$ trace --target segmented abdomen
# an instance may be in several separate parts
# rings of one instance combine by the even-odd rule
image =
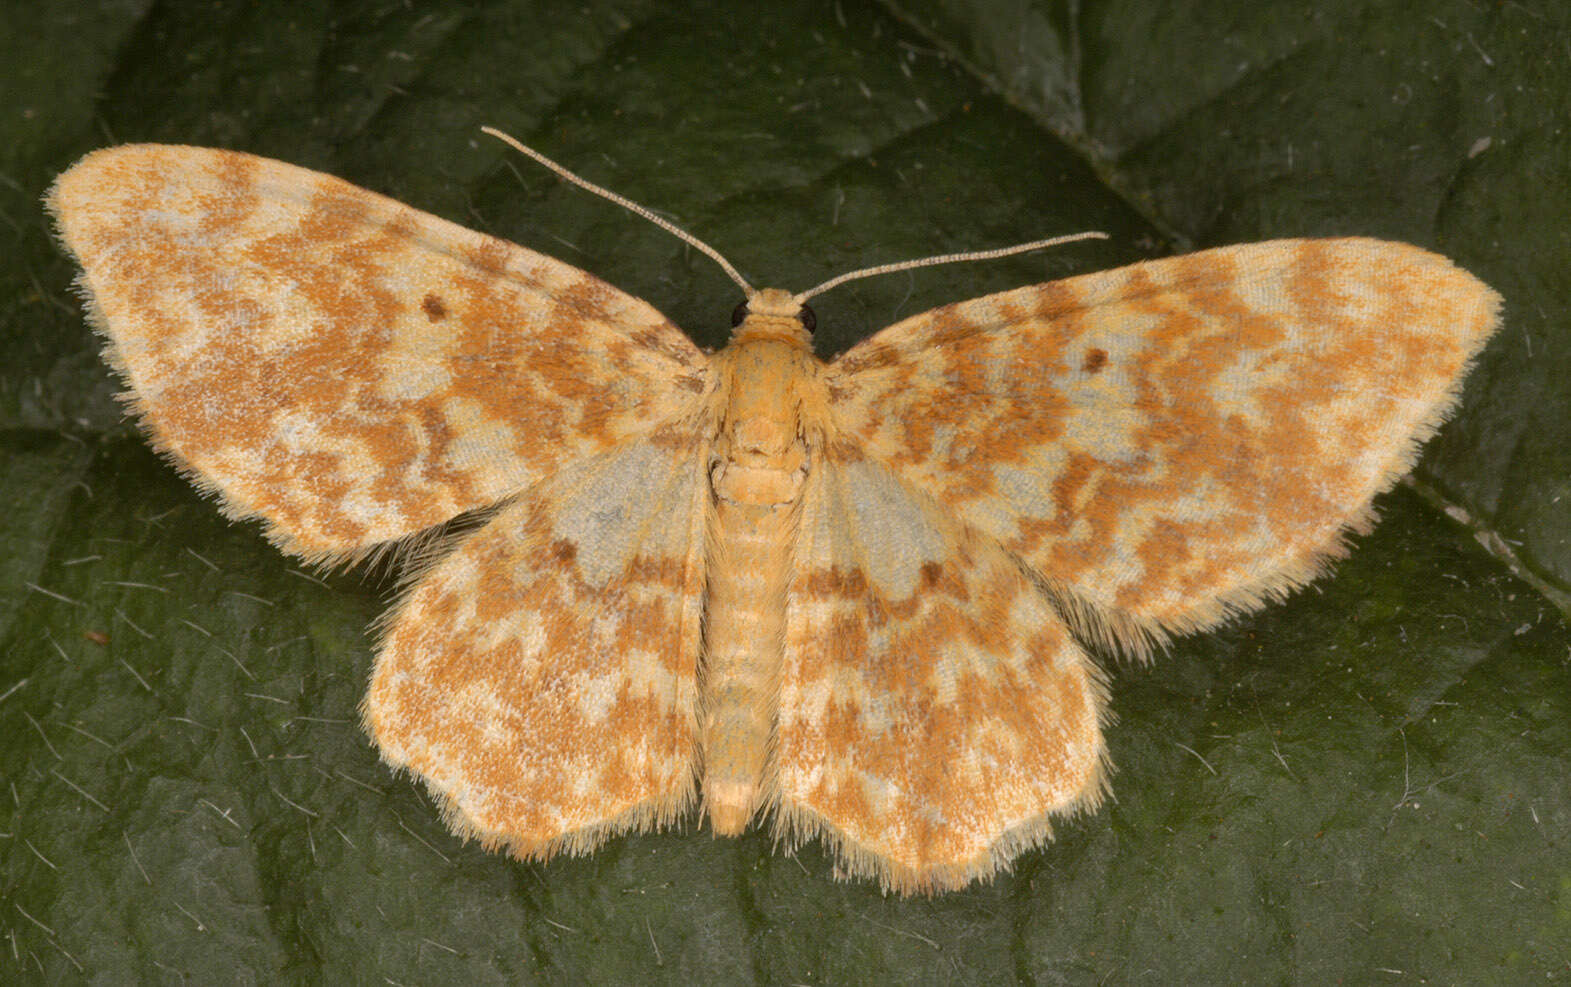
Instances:
[[[767,505],[743,504],[719,498],[710,539],[700,710],[704,762],[703,795],[712,828],[719,835],[739,834],[760,805],[771,760],[776,698],[784,644],[785,597],[792,539],[798,516],[796,503]]]

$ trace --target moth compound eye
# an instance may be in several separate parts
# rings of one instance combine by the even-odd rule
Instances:
[[[799,319],[804,328],[811,334],[816,331],[816,315],[810,307],[804,304],[800,307]]]
[[[749,312],[748,303],[745,301],[736,306],[731,315],[731,326],[734,328],[740,326],[745,319]]]

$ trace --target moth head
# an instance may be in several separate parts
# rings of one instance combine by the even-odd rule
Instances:
[[[732,312],[732,340],[773,338],[807,344],[816,326],[816,317],[812,309],[790,293],[780,289],[766,288],[751,293],[746,301],[739,304]]]

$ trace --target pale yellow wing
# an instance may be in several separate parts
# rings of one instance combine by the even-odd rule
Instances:
[[[423,576],[394,617],[377,660],[364,717],[387,762],[419,774],[445,807],[448,822],[457,832],[523,857],[542,858],[558,851],[585,852],[615,832],[670,823],[690,804],[694,794],[695,676],[699,646],[707,492],[704,457],[699,436],[667,425],[649,439],[631,442],[569,466],[510,505]]]
[[[1050,580],[1081,632],[1137,652],[1166,633],[1206,627],[1313,578],[1341,548],[1345,532],[1367,527],[1371,500],[1411,466],[1420,446],[1453,407],[1465,370],[1498,325],[1499,295],[1446,259],[1411,246],[1364,239],[1279,241],[1211,250],[969,300],[906,319],[845,353],[828,372],[835,420],[866,452]]]
[[[773,790],[778,798],[777,825],[789,843],[820,834],[836,849],[846,872],[871,876],[904,893],[954,889],[1006,867],[1015,854],[1050,837],[1050,817],[1094,806],[1102,794],[1105,754],[1101,728],[1104,693],[1099,673],[1027,575],[994,542],[944,516],[880,464],[843,449],[837,460],[817,463],[805,489],[799,542],[788,593],[786,645],[781,677]]]
[[[78,260],[91,313],[151,440],[207,490],[218,492],[230,516],[264,518],[269,536],[285,550],[314,559],[349,557],[519,491],[573,458],[593,454],[670,418],[700,386],[706,360],[682,333],[646,304],[564,263],[440,219],[320,173],[236,152],[180,146],[130,145],[92,153],[59,178],[48,198],[62,240]]]

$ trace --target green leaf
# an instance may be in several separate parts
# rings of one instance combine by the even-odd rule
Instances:
[[[1563,972],[1571,958],[1571,634],[1555,605],[1571,585],[1571,335],[1563,327],[1570,256],[1564,11],[1524,5],[1321,3],[908,4],[897,16],[864,4],[434,4],[238,5],[52,3],[0,18],[0,50],[25,52],[0,80],[0,231],[11,239],[0,265],[0,759],[7,784],[0,792],[0,969],[7,980],[399,982],[1038,982],[1525,981]],[[1109,243],[858,282],[816,300],[823,356],[923,307],[1187,246],[1329,232],[1386,235],[1443,249],[1507,294],[1507,325],[1467,384],[1462,411],[1431,446],[1418,485],[1380,500],[1385,520],[1332,575],[1283,605],[1178,645],[1150,667],[1113,666],[1115,800],[991,884],[932,899],[887,899],[865,882],[841,883],[816,844],[784,856],[760,832],[722,842],[697,829],[616,839],[591,856],[524,865],[453,838],[419,788],[383,768],[357,720],[373,649],[367,626],[395,595],[383,573],[304,573],[246,525],[229,525],[122,421],[38,200],[51,177],[93,146],[137,139],[237,147],[321,169],[581,266],[654,303],[708,346],[723,342],[736,290],[708,261],[639,219],[573,189],[477,133],[482,122],[502,127],[713,242],[756,281],[801,288],[858,265],[1087,229],[1112,233]]]

